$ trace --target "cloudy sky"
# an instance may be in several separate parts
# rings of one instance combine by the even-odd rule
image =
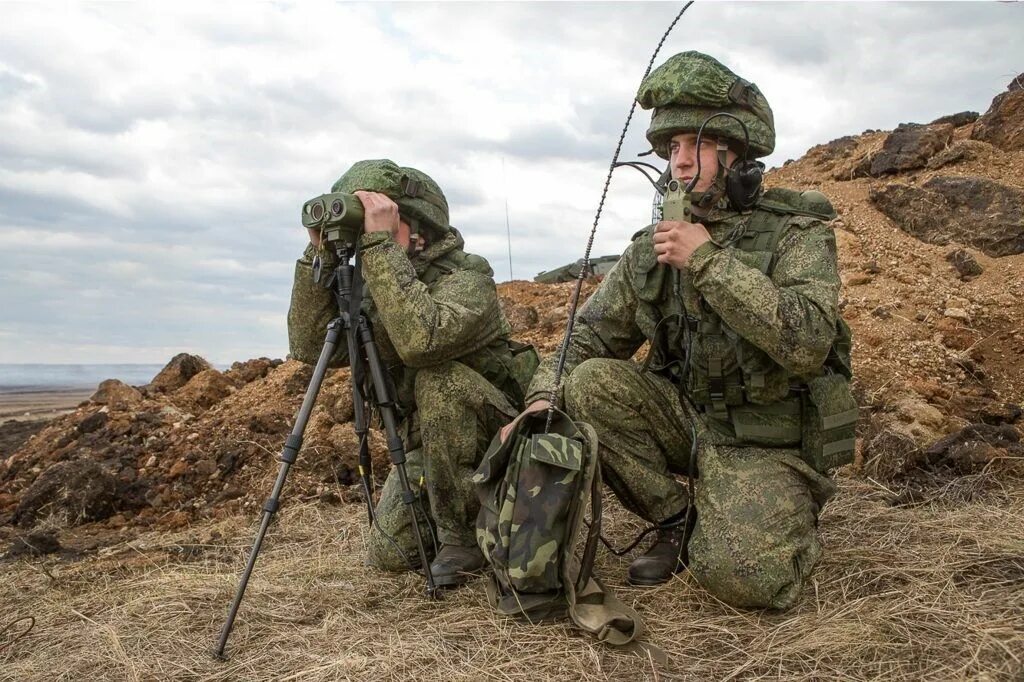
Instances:
[[[298,212],[303,201],[325,191],[353,160],[386,157],[424,170],[438,180],[450,200],[453,224],[466,236],[467,248],[490,259],[499,281],[510,279],[506,208],[511,232],[511,275],[520,280],[581,256],[619,132],[653,49],[680,3],[378,4],[156,2],[150,3],[0,3],[0,362],[163,362],[179,351],[194,352],[216,363],[288,353],[285,321],[294,262],[306,243]],[[762,89],[775,111],[779,140],[770,167],[835,137],[966,110],[982,111],[1024,65],[1024,5],[1016,3],[697,3],[682,18],[656,62],[687,48],[708,51]],[[615,175],[593,254],[617,253],[650,215],[651,190],[642,178],[626,168]],[[638,110],[622,158],[645,151],[646,113]]]

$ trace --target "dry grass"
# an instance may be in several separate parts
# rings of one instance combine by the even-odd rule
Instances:
[[[3,565],[1,626],[17,616],[34,616],[37,624],[27,636],[13,643],[11,632],[0,636],[0,678],[5,680],[156,679],[215,680],[256,679],[299,680],[368,679],[775,679],[1022,679],[1024,664],[1024,481],[988,478],[909,506],[891,507],[892,491],[858,479],[842,478],[840,492],[821,519],[828,552],[798,607],[784,614],[740,612],[714,600],[687,575],[657,589],[626,588],[621,582],[628,560],[603,555],[598,571],[646,619],[647,641],[664,649],[672,661],[668,667],[599,645],[563,625],[529,627],[493,616],[479,582],[434,602],[424,599],[417,575],[384,575],[362,566],[363,514],[360,506],[325,507],[314,504],[287,505],[270,532],[229,645],[230,661],[221,663],[210,656],[253,533],[249,519],[231,519],[169,535],[150,535],[76,562],[41,560]],[[634,524],[620,510],[612,510],[612,534],[623,541]]]

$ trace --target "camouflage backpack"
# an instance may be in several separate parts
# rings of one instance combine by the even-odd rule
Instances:
[[[592,574],[601,522],[601,479],[598,461],[596,433],[589,424],[574,421],[556,409],[550,430],[545,434],[546,413],[520,415],[513,424],[512,432],[503,443],[496,434],[473,478],[482,504],[477,523],[477,542],[493,570],[488,587],[489,603],[502,615],[518,617],[534,624],[567,616],[581,628],[614,646],[631,644],[643,631],[639,616],[604,587]],[[591,517],[590,527],[581,538],[588,497]],[[580,556],[574,551],[581,545]]]

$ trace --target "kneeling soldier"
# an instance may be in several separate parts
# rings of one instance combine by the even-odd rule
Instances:
[[[438,586],[457,586],[484,566],[475,538],[475,520],[480,506],[470,479],[492,435],[521,410],[524,378],[517,376],[509,338],[510,328],[500,308],[492,271],[485,258],[463,252],[464,239],[449,223],[448,205],[438,185],[425,173],[383,159],[358,162],[333,185],[332,192],[354,193],[365,207],[364,231],[358,242],[365,291],[364,308],[374,331],[380,356],[395,387],[410,483],[423,482],[428,522],[435,528],[440,547],[430,566]],[[338,314],[331,291],[311,278],[312,263],[319,250],[319,234],[310,229],[311,242],[296,267],[288,320],[291,357],[315,364],[322,347],[327,324]],[[401,571],[419,560],[408,506],[403,504],[396,470],[386,480],[376,512],[379,527],[372,527],[368,547],[369,563],[384,570]],[[330,366],[348,365],[348,349],[340,343]],[[334,267],[332,253],[320,252],[325,273]]]
[[[686,220],[664,220],[638,232],[616,266],[578,313],[566,359],[562,401],[570,415],[596,427],[604,479],[627,508],[660,527],[655,544],[629,567],[628,580],[637,586],[662,584],[686,565],[701,585],[729,604],[745,607],[785,608],[793,604],[822,551],[817,530],[818,511],[836,491],[827,471],[852,459],[856,406],[848,389],[850,332],[839,316],[836,241],[828,223],[836,213],[821,193],[774,189],[760,193],[761,166],[751,159],[771,154],[775,141],[772,111],[760,90],[705,54],[688,52],[675,55],[648,76],[637,95],[641,106],[654,110],[647,136],[655,151],[669,162],[672,178],[690,187],[691,212]],[[530,412],[544,409],[554,384],[555,357],[542,364],[527,393]],[[628,359],[647,341],[651,342],[649,362],[641,367]],[[674,474],[695,476],[695,500]],[[685,518],[696,523],[688,547]],[[695,468],[689,465],[696,435]]]

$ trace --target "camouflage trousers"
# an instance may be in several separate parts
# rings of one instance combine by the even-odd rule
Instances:
[[[493,435],[518,413],[504,393],[492,385],[481,374],[458,362],[452,361],[418,370],[415,379],[415,410],[402,425],[407,458],[406,467],[409,481],[419,498],[415,504],[429,557],[433,557],[432,529],[440,543],[476,547],[475,529],[480,503],[471,479]],[[409,507],[402,502],[401,487],[397,470],[393,468],[385,482],[376,511],[378,527],[371,527],[367,541],[368,563],[383,570],[400,571],[410,568],[404,556],[417,563],[419,558]]]
[[[735,439],[704,428],[681,404],[677,386],[661,376],[642,371],[634,362],[591,358],[575,368],[565,385],[565,403],[572,418],[590,423],[597,430],[603,478],[626,507],[650,522],[662,522],[682,512],[688,503],[687,489],[674,475],[688,472],[691,443],[690,423],[697,427],[698,442],[694,505],[698,518],[689,546],[689,570],[703,587],[725,602],[738,607],[783,609],[793,605],[822,551],[817,529],[817,516],[822,505],[835,493],[835,485],[800,459],[797,450],[738,445]]]

